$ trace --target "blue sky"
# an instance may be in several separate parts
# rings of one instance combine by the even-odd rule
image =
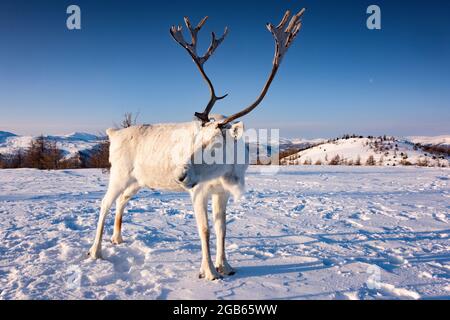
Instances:
[[[298,10],[305,5],[304,27],[286,57],[267,97],[258,108],[244,119],[247,127],[280,128],[282,137],[329,137],[346,133],[412,135],[450,134],[450,3],[446,1],[363,1],[293,0],[225,1],[101,1],[63,0],[47,1],[1,0],[0,8],[0,129],[23,134],[55,134],[76,131],[98,132],[119,122],[124,112],[140,112],[139,122],[147,123],[188,121],[192,119],[194,111],[201,111],[209,99],[208,89],[185,51],[171,39],[168,30],[172,24],[181,24],[186,14],[195,22],[207,14],[210,18],[200,33],[200,48],[207,48],[211,30],[221,33],[226,24],[230,30],[229,36],[205,66],[219,94],[230,93],[227,98],[217,103],[214,110],[218,113],[231,114],[250,104],[258,94],[270,70],[273,53],[273,38],[265,28],[265,22],[278,23],[285,9]],[[70,31],[66,28],[66,7],[71,4],[80,5],[82,13],[82,30]],[[367,30],[366,25],[366,8],[371,4],[379,4],[382,14],[382,30]]]

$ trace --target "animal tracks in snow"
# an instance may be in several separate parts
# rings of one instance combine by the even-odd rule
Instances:
[[[85,256],[93,238],[101,199],[106,189],[108,176],[99,170],[40,171],[28,169],[0,171],[0,212],[0,299],[49,298],[74,299],[175,299],[179,298],[196,299],[368,299],[431,298],[448,297],[450,276],[449,169],[431,168],[393,168],[303,166],[299,167],[282,167],[275,176],[259,175],[257,169],[249,168],[246,199],[238,203],[230,202],[227,215],[228,226],[226,246],[230,264],[238,271],[234,276],[210,283],[198,279],[200,247],[193,211],[187,195],[143,190],[132,199],[124,214],[123,234],[124,243],[115,246],[109,242],[113,223],[113,212],[108,216],[104,244],[104,260],[92,261]],[[374,287],[369,284],[374,275],[378,276]],[[212,231],[211,241],[216,241]]]

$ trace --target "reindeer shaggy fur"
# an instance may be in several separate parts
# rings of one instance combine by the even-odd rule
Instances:
[[[243,133],[243,124],[239,122],[225,128],[218,128],[218,122],[211,122],[204,126],[197,120],[189,123],[134,126],[120,130],[110,129],[106,130],[110,140],[110,155],[111,169],[108,190],[103,200],[95,240],[88,254],[93,258],[100,258],[102,237],[106,215],[116,200],[116,211],[114,231],[111,241],[116,244],[122,243],[121,229],[123,210],[131,197],[144,187],[154,189],[176,191],[188,191],[192,199],[194,210],[202,245],[202,260],[200,275],[210,280],[218,278],[220,273],[228,275],[234,272],[227,262],[224,247],[226,228],[226,207],[230,194],[238,198],[243,194],[246,164],[227,163],[192,163],[195,152],[213,152],[220,149],[225,155],[228,150],[235,150],[234,146]],[[217,252],[215,269],[210,258],[207,206],[209,198],[212,198],[214,225],[217,237]],[[233,143],[232,149],[225,143]]]

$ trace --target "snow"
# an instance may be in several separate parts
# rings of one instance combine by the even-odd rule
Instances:
[[[46,135],[45,137],[50,140],[55,141],[58,148],[62,150],[66,158],[70,158],[76,156],[79,152],[88,151],[96,147],[99,143],[100,137],[87,133],[76,132],[66,135]],[[0,154],[11,154],[20,149],[25,149],[29,147],[32,140],[37,137],[33,136],[20,136],[7,132],[0,131]]]
[[[197,277],[201,254],[193,211],[187,194],[143,190],[132,199],[126,210],[123,227],[124,243],[116,246],[108,241],[112,232],[113,214],[109,214],[103,245],[104,260],[92,261],[85,256],[93,238],[101,199],[107,187],[108,174],[96,169],[45,171],[30,169],[0,170],[0,299],[329,299],[448,299],[450,290],[450,187],[450,168],[387,167],[291,166],[285,167],[251,167],[248,174],[246,199],[238,203],[230,203],[228,212],[227,251],[230,264],[238,270],[236,274],[218,281],[209,282]]]
[[[9,132],[1,131],[0,132],[0,143],[3,143],[7,138],[17,136],[14,134]]]
[[[270,144],[278,144],[280,150],[284,150],[292,148],[300,148],[302,149],[307,147],[316,145],[322,143],[326,141],[326,139],[318,138],[313,139],[295,138],[283,138],[281,137],[278,142],[275,141]]]
[[[393,285],[369,280],[368,283],[369,286],[373,286],[376,291],[382,294],[390,296],[399,298],[401,299],[416,300],[420,298],[420,295],[416,292],[410,290],[399,288],[397,288]]]
[[[326,141],[325,139],[314,139],[292,138],[281,138],[277,139],[277,137],[269,136],[267,138],[268,141],[263,141],[263,135],[256,137],[250,136],[245,140],[249,145],[249,149],[254,152],[253,156],[255,160],[258,151],[261,156],[267,153],[268,156],[281,152],[288,150],[292,150],[299,149],[301,150],[312,147],[318,144],[322,143]],[[254,139],[257,138],[257,140]]]
[[[439,145],[450,146],[450,135],[443,135],[439,136],[410,136],[406,138],[409,141],[423,145]]]
[[[281,160],[281,164],[305,164],[305,162],[311,164],[327,164],[338,155],[340,159],[354,165],[359,158],[361,165],[365,165],[367,160],[372,155],[377,165],[390,166],[394,166],[402,165],[405,161],[410,165],[414,165],[420,162],[427,162],[427,166],[449,166],[449,158],[446,156],[434,156],[427,153],[420,149],[415,150],[414,145],[409,141],[396,139],[384,141],[374,138],[351,138],[347,139],[341,139],[317,145],[297,153]]]
[[[449,157],[435,156],[428,154],[420,149],[414,151],[414,144],[419,143],[423,145],[450,146],[450,135],[441,136],[414,136],[403,138],[397,138],[393,141],[385,141],[379,144],[383,146],[382,152],[375,146],[375,139],[361,138],[339,139],[333,142],[329,142],[325,139],[282,138],[278,139],[269,135],[268,143],[257,142],[250,136],[248,142],[252,145],[257,144],[270,155],[276,150],[281,152],[291,149],[299,149],[304,150],[282,160],[281,164],[299,165],[306,161],[315,164],[318,160],[322,164],[326,164],[337,155],[346,160],[354,163],[359,157],[363,166],[366,162],[368,157],[373,155],[378,165],[381,159],[384,166],[402,165],[402,160],[414,165],[426,160],[428,166],[450,166]],[[63,151],[65,158],[70,158],[77,156],[79,152],[87,154],[93,149],[97,147],[102,138],[96,135],[82,132],[74,132],[70,134],[54,135],[45,135],[49,139],[56,142],[58,148]],[[11,154],[20,149],[27,149],[35,136],[20,136],[10,132],[0,131],[0,154]],[[256,150],[255,146],[250,150]]]
[[[73,132],[73,133],[65,135],[55,136],[51,136],[55,139],[62,137],[63,139],[77,141],[88,141],[86,142],[94,141],[98,141],[99,137],[99,136],[87,133],[79,132]]]

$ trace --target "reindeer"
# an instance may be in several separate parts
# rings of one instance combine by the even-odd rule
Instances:
[[[234,122],[249,113],[259,105],[265,96],[277,72],[283,57],[294,40],[302,25],[301,18],[306,9],[302,9],[289,20],[290,12],[286,11],[280,23],[275,27],[270,23],[266,26],[275,38],[275,53],[270,74],[258,98],[246,108],[228,117],[209,115],[216,102],[227,96],[216,96],[213,85],[203,68],[204,64],[212,55],[228,34],[226,27],[222,37],[218,38],[212,32],[212,41],[204,56],[197,55],[197,34],[205,23],[208,17],[201,20],[196,27],[192,27],[189,19],[185,16],[184,20],[191,37],[190,44],[184,39],[181,26],[172,26],[169,31],[173,39],[187,51],[209,87],[210,99],[203,112],[195,114],[196,119],[190,122],[132,126],[124,129],[108,129],[107,134],[110,141],[110,159],[111,167],[108,189],[102,201],[96,234],[94,242],[88,253],[91,258],[101,258],[101,245],[105,219],[114,201],[117,202],[113,235],[111,240],[113,244],[119,244],[123,242],[121,234],[122,216],[127,202],[143,187],[154,189],[177,191],[188,191],[192,201],[202,249],[202,259],[199,276],[208,280],[214,280],[226,275],[232,275],[236,272],[227,262],[224,245],[226,232],[226,207],[231,194],[237,199],[244,191],[245,178],[248,162],[240,163],[235,161],[210,163],[203,161],[191,162],[199,152],[207,150],[213,154],[217,151],[229,153],[242,138],[244,127],[241,121]],[[211,259],[209,241],[210,235],[208,223],[207,206],[210,197],[212,201],[212,207],[216,237],[216,254],[215,265]]]

